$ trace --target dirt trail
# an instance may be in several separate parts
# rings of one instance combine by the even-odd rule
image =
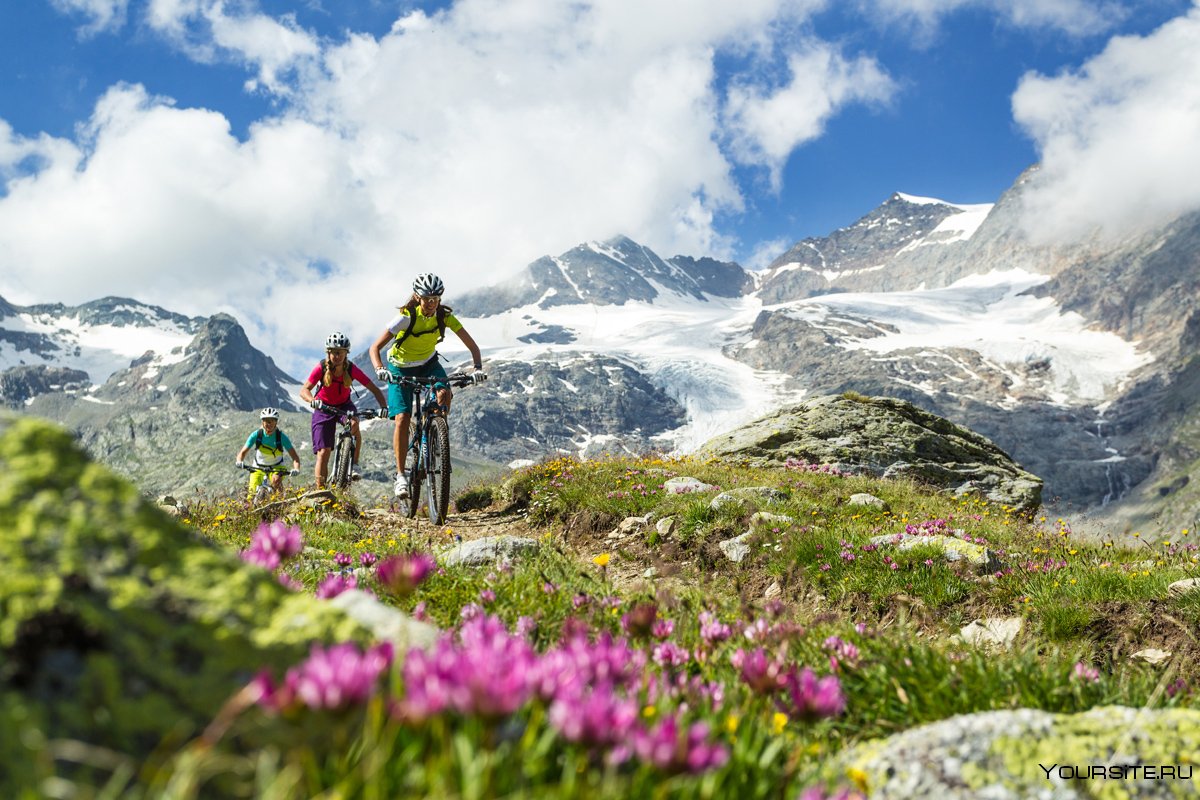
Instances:
[[[491,536],[508,535],[520,537],[532,537],[536,535],[523,513],[488,510],[480,510],[451,513],[445,524],[438,526],[431,524],[427,516],[421,513],[413,520],[387,509],[364,509],[363,513],[368,521],[368,528],[374,531],[404,532],[417,541],[427,540],[432,544],[447,544],[454,540],[470,541]]]

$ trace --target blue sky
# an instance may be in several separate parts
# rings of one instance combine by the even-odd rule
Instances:
[[[758,267],[799,239],[850,224],[896,191],[965,203],[993,202],[1028,165],[1043,163],[1030,209],[1030,235],[1052,238],[1134,226],[1200,207],[1200,0],[583,0],[463,0],[433,4],[400,0],[27,0],[0,4],[0,294],[13,302],[81,301],[107,294],[128,295],[186,313],[233,312],[260,342],[304,349],[314,316],[330,305],[354,309],[351,333],[364,339],[400,301],[413,272],[439,271],[452,287],[486,285],[541,256],[623,232],[663,254],[714,255]]]

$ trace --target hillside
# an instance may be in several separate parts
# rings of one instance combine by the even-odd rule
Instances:
[[[1037,768],[1051,753],[1072,753],[1073,764],[1184,766],[1200,757],[1200,713],[1193,709],[1199,615],[1190,530],[1131,548],[1079,540],[1063,521],[1021,515],[979,497],[934,492],[909,480],[845,475],[831,465],[746,466],[715,460],[565,458],[516,471],[502,483],[480,484],[457,496],[459,510],[444,528],[405,519],[349,496],[295,496],[269,507],[278,523],[263,524],[264,511],[234,501],[181,500],[170,518],[144,504],[104,501],[103,516],[76,514],[98,488],[125,493],[58,434],[30,422],[0,432],[0,523],[29,532],[1,540],[0,749],[14,774],[141,797],[190,786],[177,796],[899,797],[905,780],[948,797],[1024,797],[1046,786]],[[168,741],[111,738],[112,724],[72,727],[69,733],[107,752],[38,750],[77,722],[101,675],[119,674],[159,626],[181,618],[210,619],[206,604],[226,601],[187,587],[188,563],[235,571],[231,585],[274,607],[285,598],[326,604],[368,626],[350,645],[324,637],[305,659],[250,679],[263,662],[245,650],[244,690],[207,722],[203,716],[159,718]],[[1197,789],[1190,772],[1125,784],[1131,796],[1186,796]],[[76,662],[79,672],[53,694],[30,693],[27,677],[46,665]],[[136,681],[113,709],[154,707],[165,680]],[[121,513],[158,534],[135,560],[119,534]],[[1061,797],[1104,796],[1106,777],[1051,783]],[[52,559],[42,540],[65,514],[70,545]],[[138,608],[140,622],[117,636],[103,619]],[[421,628],[397,627],[415,616],[445,632],[411,648]],[[38,590],[38,581],[57,581],[45,605],[28,607],[17,598]],[[35,720],[45,736],[9,737],[13,719]],[[162,661],[163,679],[193,680]],[[56,464],[78,463],[87,481]]]

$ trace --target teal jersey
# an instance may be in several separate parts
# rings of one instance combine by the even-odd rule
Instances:
[[[250,434],[245,444],[246,449],[255,450],[255,465],[260,466],[274,466],[283,462],[285,454],[294,447],[287,435],[277,428],[273,434],[266,434],[261,427]],[[279,439],[278,447],[276,447],[276,433]],[[259,437],[261,433],[261,444],[259,444]]]

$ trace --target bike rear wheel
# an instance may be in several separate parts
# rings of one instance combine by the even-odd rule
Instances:
[[[334,487],[341,489],[346,489],[350,483],[353,442],[348,438],[339,438],[335,453],[333,475],[331,482]]]
[[[414,518],[419,508],[422,477],[424,466],[420,447],[416,445],[420,440],[421,432],[419,427],[413,432],[413,441],[410,447],[411,463],[407,470],[409,494],[407,498],[402,500],[402,513],[409,518]]]
[[[428,511],[431,522],[437,525],[444,523],[447,517],[450,492],[450,451],[448,421],[443,417],[435,415],[430,421],[427,444]]]

